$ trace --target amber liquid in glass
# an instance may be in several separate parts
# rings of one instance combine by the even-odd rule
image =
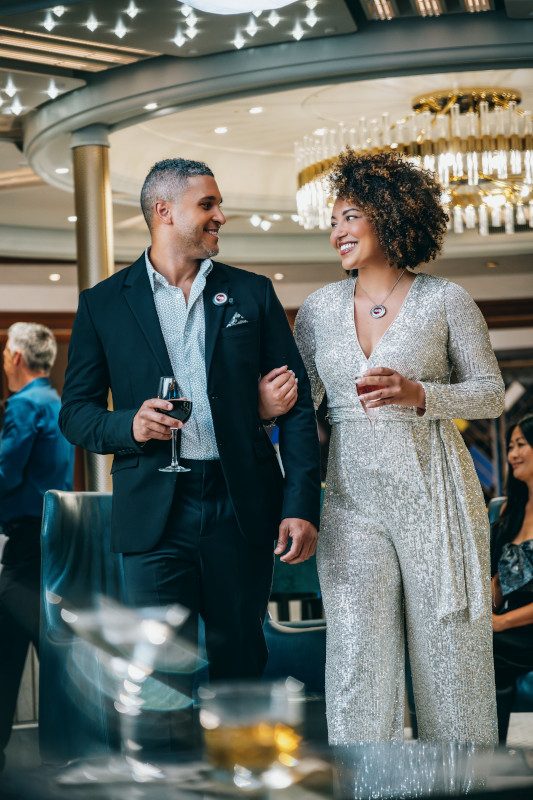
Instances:
[[[282,723],[260,722],[252,725],[232,726],[221,726],[213,730],[204,730],[204,737],[206,745],[208,758],[213,765],[224,770],[232,770],[236,764],[252,771],[263,771],[277,761],[283,761],[284,756],[296,757],[301,740],[301,737],[293,727]]]
[[[358,396],[365,395],[371,392],[376,391],[383,387],[379,385],[362,385],[356,384],[356,387]]]

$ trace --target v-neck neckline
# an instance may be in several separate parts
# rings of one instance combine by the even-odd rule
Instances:
[[[355,315],[355,291],[357,283],[357,277],[353,279],[351,290],[351,323],[353,332],[357,346],[361,354],[368,364],[391,329],[402,315],[409,299],[410,299],[414,287],[422,273],[415,275],[413,280],[396,315],[389,325],[383,333],[368,356],[364,352],[360,342],[357,330]]]

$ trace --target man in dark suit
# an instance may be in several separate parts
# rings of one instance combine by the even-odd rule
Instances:
[[[315,552],[319,514],[320,479],[317,432],[308,379],[281,305],[268,278],[210,260],[218,253],[219,228],[225,223],[220,192],[210,169],[201,162],[171,159],[157,163],[146,177],[140,202],[151,234],[151,245],[134,264],[81,294],[72,334],[60,419],[61,429],[70,441],[96,453],[114,453],[112,532],[113,551],[122,553],[128,603],[141,607],[178,602],[190,609],[193,623],[200,613],[204,620],[211,679],[259,677],[267,658],[262,626],[271,587],[273,540],[278,539],[276,550],[285,562],[294,563],[305,560]],[[285,364],[298,378],[298,399],[290,411],[279,419],[283,476],[260,417],[259,379]],[[182,425],[164,413],[172,405],[155,397],[160,376],[176,376],[183,395],[192,401],[192,417],[181,429],[181,461],[191,472],[175,475],[157,471],[170,462],[170,428]],[[108,389],[112,389],[113,411],[107,410]],[[281,383],[288,371],[279,369]]]

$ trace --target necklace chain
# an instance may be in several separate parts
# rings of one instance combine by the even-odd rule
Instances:
[[[368,293],[361,284],[357,280],[357,284],[364,293],[371,301],[375,306],[383,306],[386,301],[391,295],[394,290],[402,278],[406,271],[405,267],[398,278],[394,284],[391,289],[383,299],[381,302],[377,303],[372,299]]]

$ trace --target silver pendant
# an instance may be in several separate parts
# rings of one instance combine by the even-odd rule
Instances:
[[[381,304],[377,304],[372,307],[369,312],[371,317],[375,319],[379,319],[383,317],[387,312],[386,307]]]

